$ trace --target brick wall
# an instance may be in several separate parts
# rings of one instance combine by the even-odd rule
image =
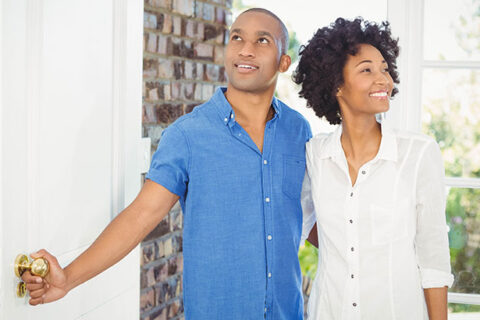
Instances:
[[[226,39],[227,27],[231,22],[231,12],[232,0],[144,0],[144,23],[143,100],[143,135],[152,139],[152,151],[156,150],[162,131],[180,116],[189,112],[197,105],[208,99],[213,93],[216,87],[225,83],[223,60],[223,51]],[[183,319],[182,284],[183,259],[182,252],[182,213],[178,202],[166,218],[142,241],[140,319],[148,320]]]

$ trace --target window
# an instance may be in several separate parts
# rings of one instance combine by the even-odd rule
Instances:
[[[408,1],[388,0],[389,19],[392,23],[392,29],[400,38],[400,43],[404,57],[400,57],[400,73],[403,83],[400,89],[402,98],[392,104],[392,114],[387,116],[394,126],[423,132],[435,138],[442,150],[446,176],[447,212],[452,270],[455,275],[455,283],[449,291],[449,301],[450,319],[467,319],[466,312],[470,316],[480,314],[480,0],[463,0],[453,1],[441,0]]]

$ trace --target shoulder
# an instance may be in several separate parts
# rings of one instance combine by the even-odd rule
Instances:
[[[309,126],[309,124],[305,117],[297,111],[293,109],[278,99],[276,99],[278,105],[281,109],[283,114],[288,121],[298,121],[298,122]]]
[[[333,139],[333,132],[329,133],[319,133],[312,137],[307,143],[307,148],[312,149],[316,149],[321,148],[324,146]]]
[[[413,147],[422,149],[431,146],[435,147],[438,146],[437,142],[432,137],[422,133],[405,130],[395,129],[388,129],[395,137],[397,141],[400,145],[407,144]]]
[[[167,128],[167,130],[170,128],[178,130],[185,134],[189,134],[199,128],[205,127],[205,123],[209,122],[208,119],[208,115],[211,111],[212,107],[211,103],[206,102],[201,104],[197,106],[189,113],[179,117]]]

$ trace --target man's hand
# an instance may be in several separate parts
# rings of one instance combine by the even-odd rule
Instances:
[[[66,288],[67,282],[66,274],[59,264],[56,258],[45,250],[43,249],[35,253],[31,254],[31,257],[35,259],[39,258],[43,258],[47,260],[49,264],[49,272],[44,279],[40,277],[32,275],[28,270],[22,276],[22,278],[25,283],[30,296],[29,304],[36,305],[55,301],[63,297],[68,293],[68,289]]]
[[[43,257],[50,263],[50,273],[43,279],[26,272],[21,276],[31,297],[29,303],[33,305],[55,301],[63,297],[72,289],[107,269],[127,255],[167,214],[180,197],[153,181],[147,180],[136,199],[112,221],[88,249],[79,256],[69,265],[63,269],[59,265],[56,258],[45,250],[41,250],[31,256],[35,258]]]

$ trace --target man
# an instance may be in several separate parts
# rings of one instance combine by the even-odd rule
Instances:
[[[186,319],[303,319],[303,307],[300,270],[297,255],[302,226],[302,212],[300,204],[300,193],[305,170],[305,143],[311,136],[309,125],[304,118],[273,97],[278,74],[287,70],[291,62],[287,54],[288,34],[284,25],[273,13],[263,9],[250,9],[241,14],[231,27],[225,58],[228,86],[217,90],[210,100],[179,119],[165,130],[152,162],[145,184],[134,202],[115,218],[92,245],[65,269],[60,267],[53,256],[43,250],[31,256],[43,256],[51,263],[51,271],[44,282],[28,273],[24,276],[32,305],[54,301],[66,295],[70,290],[106,269],[121,259],[141,241],[165,216],[176,201],[180,201],[184,214],[183,248],[184,260],[184,307]]]

